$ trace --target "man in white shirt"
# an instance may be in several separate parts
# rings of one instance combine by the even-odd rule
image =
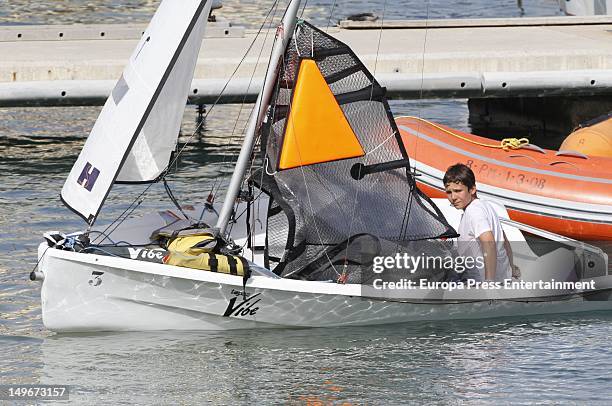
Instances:
[[[478,199],[474,173],[468,166],[459,163],[448,168],[443,179],[447,197],[454,207],[464,212],[459,225],[458,249],[461,256],[474,258],[475,266],[466,270],[463,276],[467,279],[474,279],[478,281],[495,281],[500,282],[513,276],[520,277],[520,271],[513,263],[511,249],[494,208],[488,202]],[[478,261],[478,256],[484,260]],[[477,265],[484,263],[484,267]]]

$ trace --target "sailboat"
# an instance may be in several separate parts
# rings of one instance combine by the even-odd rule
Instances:
[[[367,325],[427,320],[466,319],[611,309],[612,276],[608,273],[607,256],[598,248],[510,221],[503,207],[498,207],[507,235],[514,241],[525,241],[520,228],[559,245],[548,253],[536,255],[525,243],[514,259],[523,270],[523,281],[560,281],[563,287],[504,289],[452,289],[451,271],[440,264],[408,270],[391,267],[382,272],[377,266],[382,258],[431,256],[457,258],[452,242],[459,214],[444,201],[431,200],[420,191],[410,170],[410,161],[381,86],[348,46],[296,16],[300,1],[291,1],[279,27],[263,87],[252,113],[228,191],[220,211],[210,204],[181,208],[180,213],[169,210],[123,221],[111,231],[94,226],[102,206],[114,183],[148,183],[163,180],[172,155],[211,1],[163,0],[102,111],[61,192],[62,201],[88,223],[88,231],[70,234],[50,233],[39,247],[39,264],[31,279],[42,281],[41,295],[43,322],[48,329],[59,332],[149,330],[213,330],[255,328]],[[427,288],[405,288],[426,281]],[[385,283],[398,289],[378,289]]]

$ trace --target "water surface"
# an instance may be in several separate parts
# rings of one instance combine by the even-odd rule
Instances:
[[[493,404],[510,402],[524,404],[534,403],[607,404],[612,396],[611,352],[609,338],[612,334],[612,315],[606,313],[521,319],[502,319],[471,322],[419,323],[379,327],[199,333],[154,333],[55,335],[45,330],[41,320],[39,284],[28,281],[42,233],[51,230],[72,231],[84,228],[84,223],[59,202],[59,190],[101,108],[97,107],[0,109],[0,344],[3,349],[0,359],[0,383],[40,383],[72,385],[71,403],[80,404],[241,404],[261,403],[322,404],[345,401],[358,404],[460,403]],[[180,160],[180,171],[169,179],[179,202],[201,203],[213,187],[224,189],[239,148],[239,140],[250,106],[217,106],[206,122],[201,136],[195,136]],[[158,1],[64,1],[0,1],[0,24],[114,23],[149,20]],[[304,15],[323,25],[357,12],[372,12],[380,16],[385,5],[385,18],[412,18],[515,17],[521,15],[514,1],[467,0],[418,2],[337,1],[330,19],[331,1],[309,1]],[[469,132],[465,100],[391,102],[393,113],[417,115]],[[259,24],[271,2],[225,1],[221,15],[250,28]],[[114,188],[100,216],[100,224],[109,223],[145,188],[118,186]],[[172,206],[161,187],[152,187],[135,215]],[[524,3],[526,16],[559,15],[555,0],[536,0]],[[179,142],[187,142],[195,127],[196,111],[188,106]]]

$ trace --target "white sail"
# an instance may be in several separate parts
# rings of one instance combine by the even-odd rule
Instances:
[[[105,104],[85,144],[62,189],[61,198],[66,205],[92,225],[114,182],[149,182],[158,178],[166,168],[175,145],[207,19],[212,0],[163,0],[133,53],[122,75]]]

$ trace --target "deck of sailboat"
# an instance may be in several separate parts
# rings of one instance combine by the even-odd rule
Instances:
[[[42,287],[43,321],[48,328],[58,332],[158,330],[222,330],[226,329],[368,325],[422,321],[509,317],[540,314],[588,312],[611,309],[612,280],[606,276],[594,278],[598,291],[524,289],[504,290],[462,289],[451,291],[447,287],[398,291],[396,298],[387,291],[376,292],[362,284],[339,284],[332,281],[310,281],[276,278],[254,274],[243,289],[243,277],[110,256],[49,249],[42,243],[38,253],[46,253],[40,266],[48,271]],[[537,264],[528,273],[539,271]],[[561,252],[562,261],[567,262],[567,256]]]

